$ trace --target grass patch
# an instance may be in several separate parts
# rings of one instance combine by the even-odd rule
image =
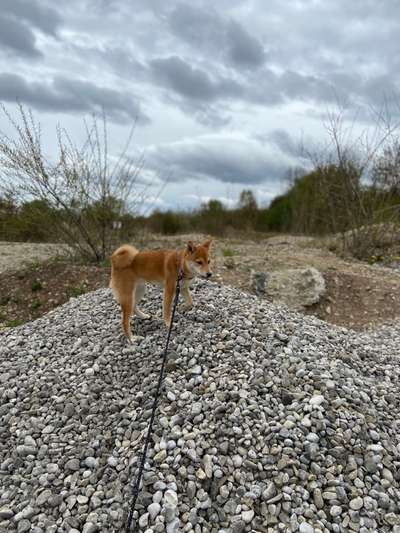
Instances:
[[[372,254],[369,258],[368,256],[367,262],[371,265],[378,263],[383,263],[386,258],[381,254],[377,254],[373,255]]]
[[[67,288],[66,293],[68,297],[77,297],[84,294],[88,291],[88,287],[86,283],[82,281],[82,283],[76,286],[70,287]]]
[[[35,279],[34,279],[31,284],[31,288],[32,292],[36,292],[41,290],[43,288],[42,284],[39,280]]]
[[[5,306],[11,301],[11,297],[9,296],[4,296],[0,298],[0,306]]]
[[[16,327],[21,325],[25,322],[23,320],[17,319],[13,319],[15,320],[10,320],[5,323],[6,327]]]
[[[108,257],[98,263],[98,266],[101,267],[110,267],[111,265],[110,259]]]
[[[232,257],[237,254],[236,253],[233,249],[229,248],[224,248],[223,247],[222,252],[223,257]]]
[[[29,263],[29,270],[34,271],[32,270],[37,270],[42,267],[42,266],[44,262],[43,260],[35,259],[30,262]]]
[[[36,300],[32,302],[31,307],[32,310],[36,310],[40,308],[42,305],[42,303],[38,300]]]

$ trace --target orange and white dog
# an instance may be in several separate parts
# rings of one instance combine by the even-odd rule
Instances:
[[[187,307],[192,307],[193,301],[189,289],[189,284],[192,279],[197,276],[208,278],[212,275],[210,268],[209,252],[211,240],[207,240],[198,246],[191,241],[188,242],[186,248],[180,251],[168,250],[138,251],[135,247],[128,245],[121,246],[111,255],[111,274],[110,287],[122,310],[122,326],[124,333],[129,340],[133,339],[130,327],[130,316],[132,312],[141,319],[151,318],[139,309],[138,305],[145,292],[145,282],[160,284],[164,286],[163,303],[163,316],[165,324],[169,328],[171,321],[171,306],[176,286],[179,269],[183,270],[182,293]]]

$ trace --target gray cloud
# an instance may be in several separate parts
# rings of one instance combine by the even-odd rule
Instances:
[[[325,102],[332,102],[335,97],[335,92],[332,84],[328,81],[324,80],[319,77],[310,75],[304,75],[291,71],[285,71],[279,80],[280,89],[290,101],[295,99],[304,101]]]
[[[43,57],[43,53],[37,48],[37,41],[34,30],[39,30],[44,33],[49,35],[56,36],[57,30],[61,23],[61,18],[57,12],[53,9],[45,6],[34,0],[27,1],[21,0],[2,0],[1,4],[0,23],[0,43],[7,54],[11,53],[15,56],[20,56],[32,59],[37,59]]]
[[[150,63],[150,79],[166,91],[165,97],[167,101],[177,106],[185,112],[194,116],[201,124],[220,128],[227,125],[230,121],[231,113],[228,106],[228,102],[239,99],[243,94],[243,88],[235,80],[219,76],[214,77],[207,72],[191,65],[180,57],[174,56],[170,57],[153,59]]]
[[[158,85],[170,90],[180,97],[180,99],[170,97],[170,101],[174,102],[186,111],[195,109],[200,112],[206,112],[205,104],[229,102],[254,103],[266,106],[275,106],[295,100],[304,102],[329,103],[333,102],[337,93],[334,89],[335,85],[328,80],[324,80],[316,76],[302,74],[287,70],[278,75],[271,70],[264,68],[257,76],[253,73],[247,78],[243,76],[240,80],[230,78],[217,74],[212,75],[208,72],[193,66],[187,61],[177,56],[153,59],[150,63],[151,79]]]
[[[111,47],[106,47],[104,51],[97,50],[96,54],[98,58],[104,58],[108,64],[112,66],[115,71],[120,75],[122,75],[128,78],[143,81],[147,76],[147,70],[144,64],[135,57],[135,51],[129,49],[126,45],[123,49],[121,46],[109,46]]]
[[[327,108],[334,106],[337,98],[348,102],[350,109],[361,108],[356,125],[362,128],[367,124],[367,110],[372,106],[378,107],[384,94],[394,113],[399,113],[400,63],[397,45],[400,22],[400,2],[396,0],[339,0],[283,2],[279,0],[251,0],[190,1],[136,0],[133,17],[130,0],[72,0],[56,3],[51,0],[2,0],[0,27],[0,99],[11,102],[18,98],[37,110],[65,114],[59,119],[74,123],[68,115],[80,115],[105,109],[115,126],[115,143],[119,142],[120,125],[130,123],[139,112],[144,123],[147,117],[139,108],[140,101],[153,122],[137,136],[142,147],[154,146],[149,150],[149,168],[171,169],[180,188],[190,178],[201,186],[206,179],[222,188],[229,184],[258,184],[280,178],[292,164],[298,166],[295,138],[305,131],[309,137],[321,138],[324,133],[321,120]],[[44,121],[53,119],[45,114]],[[253,132],[265,132],[257,137]]]
[[[262,142],[267,142],[275,144],[281,151],[291,156],[300,157],[301,155],[300,143],[295,140],[288,132],[282,129],[276,129],[263,136],[258,136]]]
[[[234,80],[226,78],[213,79],[208,73],[198,68],[192,66],[182,58],[175,56],[170,57],[151,60],[150,65],[155,81],[162,86],[169,88],[186,98],[203,101],[212,101],[217,99],[222,96],[228,98],[233,96],[238,98],[242,93],[242,89]]]
[[[335,100],[335,96],[334,83],[316,76],[303,74],[288,70],[283,70],[279,75],[269,69],[264,68],[259,74],[250,76],[248,79],[243,81],[242,89],[243,99],[248,102],[270,107],[277,106],[296,101],[300,102],[321,103],[328,104]]]
[[[266,58],[263,46],[259,41],[248,33],[240,24],[235,21],[231,21],[228,27],[227,34],[229,45],[229,55],[232,61],[238,68],[242,67],[249,68],[256,68],[262,65]]]
[[[18,55],[29,58],[38,58],[42,55],[36,46],[36,40],[34,34],[30,28],[24,24],[0,13],[0,44],[8,54],[12,53]]]
[[[168,23],[173,34],[193,46],[208,50],[211,49],[216,49],[220,52],[224,44],[224,23],[218,12],[213,8],[205,10],[188,3],[178,3],[171,12],[168,18]]]
[[[82,58],[90,64],[114,74],[121,80],[125,80],[129,82],[142,83],[147,81],[150,76],[148,67],[139,60],[135,55],[135,50],[128,45],[124,47],[110,43],[100,46],[95,43],[90,46],[85,46],[74,44],[70,45],[73,53]]]
[[[89,81],[72,80],[62,77],[56,77],[50,84],[28,81],[19,75],[4,73],[0,75],[0,100],[11,102],[18,100],[22,103],[45,111],[81,113],[94,112],[98,113],[104,110],[109,118],[117,122],[125,123],[132,122],[137,116],[143,122],[149,122],[148,117],[140,111],[138,103],[134,101],[131,94],[97,86]]]
[[[214,103],[198,101],[183,98],[178,94],[169,92],[165,92],[163,101],[169,106],[173,106],[180,109],[184,114],[191,117],[200,124],[208,128],[221,128],[226,126],[232,121],[232,110],[224,103],[218,102]]]
[[[113,4],[112,15],[117,18],[121,39],[112,31],[109,35],[100,21],[101,34],[89,44],[74,46],[75,51],[94,65],[104,63],[119,78],[124,78],[129,83],[141,84],[146,95],[151,94],[169,107],[175,107],[194,118],[202,125],[221,128],[232,122],[232,117],[239,107],[245,108],[253,105],[271,107],[285,106],[297,102],[324,106],[334,103],[337,96],[344,97],[355,106],[363,102],[368,106],[382,83],[383,77],[381,72],[370,71],[362,63],[362,73],[357,72],[358,65],[353,50],[362,51],[370,29],[369,24],[378,17],[385,17],[381,7],[373,17],[366,11],[361,22],[349,31],[349,21],[353,24],[356,14],[363,12],[361,4],[357,8],[346,6],[344,0],[339,0],[340,10],[333,1],[317,4],[299,1],[294,8],[291,32],[285,32],[285,26],[292,9],[274,0],[266,11],[263,3],[255,1],[252,9],[243,10],[244,16],[240,17],[241,1],[233,3],[237,11],[222,9],[219,3],[212,7],[202,0],[190,3],[162,4],[157,0],[151,3],[137,0],[137,29],[133,33],[126,17],[130,7],[125,0],[118,0]],[[84,8],[96,14],[87,22],[92,30],[95,26],[96,17],[103,17],[108,3],[93,0]],[[344,11],[350,20],[344,19]],[[152,31],[146,31],[150,24]],[[309,31],[304,32],[305,24]]]
[[[23,21],[41,30],[42,32],[54,35],[61,23],[61,18],[55,9],[50,8],[35,0],[1,0],[1,8],[2,14],[6,14],[13,17],[19,21]]]
[[[152,147],[146,154],[147,164],[156,169],[170,168],[171,176],[171,181],[183,181],[187,179],[202,181],[206,179],[212,179],[223,182],[241,184],[257,184],[278,181],[284,176],[288,169],[298,164],[297,160],[275,146],[263,144],[256,139],[240,135],[209,135],[174,143]]]
[[[237,21],[229,17],[224,17],[213,8],[208,7],[204,8],[186,4],[180,3],[171,12],[168,20],[170,27],[174,34],[188,43],[195,48],[200,48],[226,60],[237,68],[253,68],[261,66],[265,60],[265,54],[263,45],[257,38],[253,36]]]

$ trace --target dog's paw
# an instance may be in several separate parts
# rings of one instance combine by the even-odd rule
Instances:
[[[139,335],[132,335],[128,338],[128,342],[131,344],[135,344],[140,341],[144,339],[144,337]]]
[[[167,329],[169,329],[171,326],[171,319],[164,319],[164,322]]]
[[[187,303],[183,304],[179,307],[179,312],[184,313],[189,311],[193,308],[193,304],[185,304]]]
[[[140,319],[147,320],[151,318],[151,315],[147,314],[143,312],[139,309],[136,309],[134,313],[134,315]]]

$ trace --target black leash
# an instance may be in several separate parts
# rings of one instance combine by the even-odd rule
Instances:
[[[157,387],[153,403],[151,416],[146,437],[141,456],[140,464],[136,479],[132,485],[132,500],[126,523],[126,531],[130,533],[133,520],[133,515],[140,489],[141,479],[142,479],[146,458],[154,421],[164,375],[165,366],[167,359],[168,348],[176,309],[180,292],[180,285],[184,275],[182,268],[180,268],[178,273],[175,296],[171,316],[171,322],[169,327],[165,346],[163,356]]]

